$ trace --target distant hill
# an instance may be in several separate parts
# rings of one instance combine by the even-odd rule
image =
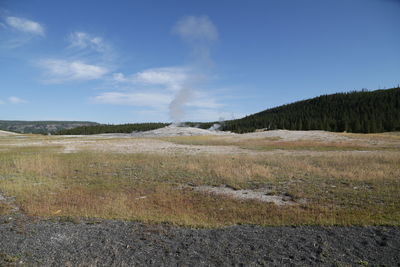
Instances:
[[[54,133],[61,130],[75,128],[81,126],[91,126],[96,125],[99,123],[84,121],[16,121],[0,120],[0,130],[10,131],[20,133],[32,133],[41,134]]]
[[[239,119],[224,122],[222,129],[240,133],[249,132],[264,128],[269,129],[308,130],[321,130],[342,132],[371,133],[400,130],[400,87],[390,89],[370,91],[358,91],[325,95],[265,110],[255,114]]]

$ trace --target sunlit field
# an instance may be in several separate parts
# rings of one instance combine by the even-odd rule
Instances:
[[[376,134],[370,136],[345,134],[355,140],[344,142],[329,142],[305,140],[295,141],[286,141],[279,138],[255,138],[251,139],[230,137],[180,137],[162,138],[163,142],[187,145],[194,149],[201,146],[236,147],[241,153],[224,152],[211,154],[203,153],[160,153],[156,150],[149,152],[106,151],[105,147],[131,141],[129,138],[105,138],[84,137],[10,136],[0,137],[0,191],[4,198],[16,200],[0,202],[0,213],[5,214],[13,212],[10,205],[19,206],[19,212],[42,218],[60,217],[75,221],[84,218],[99,218],[132,220],[153,223],[166,223],[194,227],[218,227],[237,224],[288,225],[400,225],[400,155],[398,135]],[[252,190],[274,196],[283,196],[290,199],[286,206],[252,199],[244,199],[197,190],[201,186],[242,190]],[[65,146],[76,142],[75,149],[66,153]],[[365,140],[382,140],[378,144],[365,142]],[[136,139],[135,142],[145,142],[147,139]]]

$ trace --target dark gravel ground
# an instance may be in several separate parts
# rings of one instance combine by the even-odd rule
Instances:
[[[35,220],[21,215],[12,217],[6,216],[0,217],[0,265],[9,266],[17,265],[34,266],[260,266],[400,266],[400,227],[320,227],[316,226],[286,227],[234,226],[221,229],[194,229],[162,225],[147,225],[142,223],[104,220],[75,222],[66,220],[54,221]]]

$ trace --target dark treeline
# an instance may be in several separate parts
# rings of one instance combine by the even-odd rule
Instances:
[[[60,130],[54,134],[61,135],[87,135],[91,134],[114,133],[131,133],[135,131],[145,131],[152,130],[164,127],[170,124],[165,123],[134,123],[132,124],[128,124],[114,125],[104,124],[92,126],[88,126],[78,127],[72,129],[68,129]]]
[[[192,127],[198,128],[207,129],[208,129],[213,126],[213,124],[216,122],[186,122],[182,124],[185,126]]]
[[[223,126],[223,130],[227,130],[240,133],[249,132],[262,128],[271,129],[306,130],[321,130],[343,132],[370,133],[400,130],[400,87],[390,89],[371,91],[357,91],[346,93],[338,93],[330,95],[324,95],[314,98],[285,105],[270,109],[236,120],[226,121]]]
[[[122,124],[118,125],[108,124],[101,124],[92,126],[88,126],[78,127],[71,129],[65,129],[58,131],[53,134],[57,135],[88,135],[92,134],[113,133],[131,133],[135,131],[147,131],[156,129],[164,127],[170,125],[170,123],[134,123],[132,124]],[[201,128],[206,129],[210,128],[214,124],[211,122],[185,122],[180,125],[184,126]]]

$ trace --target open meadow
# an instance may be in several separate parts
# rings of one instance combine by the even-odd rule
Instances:
[[[150,223],[166,223],[179,226],[210,228],[242,224],[254,224],[264,226],[315,225],[400,225],[400,135],[396,133],[370,134],[333,133],[318,131],[301,132],[279,130],[239,135],[235,134],[192,136],[166,136],[136,137],[126,134],[113,135],[73,136],[14,135],[3,133],[0,137],[0,214],[20,213],[37,218],[60,218],[77,222],[81,219],[117,219]]]

